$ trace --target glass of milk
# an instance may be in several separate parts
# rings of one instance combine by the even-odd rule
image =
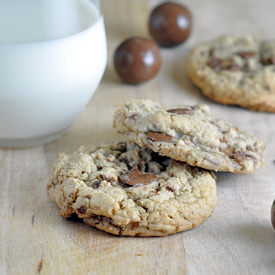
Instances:
[[[15,147],[36,146],[52,140],[60,136],[72,124],[88,102],[99,84],[106,66],[107,53],[104,23],[97,0],[0,0],[0,147]]]

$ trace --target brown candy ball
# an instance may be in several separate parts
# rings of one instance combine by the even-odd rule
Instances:
[[[274,199],[273,204],[271,210],[271,221],[274,229],[275,231],[275,201]]]
[[[173,47],[178,45],[185,41],[188,37],[191,31],[192,25],[192,19],[191,14],[188,9],[184,6],[180,4],[169,2],[167,2],[156,7],[151,13],[149,20],[149,30],[152,36],[157,42],[160,46],[167,47]]]
[[[157,44],[153,41],[148,39],[142,38],[131,38],[126,40],[120,44],[115,52],[114,57],[114,65],[117,72],[120,77],[127,83],[136,84],[144,82],[154,77],[158,72],[160,68],[161,64],[161,59],[158,48]]]

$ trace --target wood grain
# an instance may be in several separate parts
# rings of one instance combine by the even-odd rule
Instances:
[[[274,36],[274,19],[275,1],[265,1],[249,0],[224,2],[216,0],[206,1],[200,0],[184,1],[194,14],[194,28],[191,38],[183,45],[171,50],[161,50],[163,65],[158,76],[144,85],[134,86],[122,84],[113,70],[112,55],[115,48],[123,39],[132,36],[142,36],[149,37],[147,30],[147,19],[150,8],[160,1],[136,0],[103,0],[102,5],[105,19],[108,41],[109,62],[102,83],[88,105],[74,124],[63,137],[42,147],[20,150],[0,150],[0,274],[212,274],[275,274],[275,234],[270,221],[270,208],[275,195],[275,115],[248,111],[237,107],[226,107],[211,102],[192,86],[185,73],[185,57],[190,48],[200,42],[224,33],[248,33],[267,38]],[[265,166],[254,174],[244,176],[225,173],[218,173],[218,205],[212,217],[196,229],[164,238],[135,238],[115,237],[74,221],[64,219],[59,216],[58,209],[46,196],[46,185],[50,170],[59,152],[71,152],[76,149],[83,143],[105,143],[124,138],[112,130],[112,116],[115,109],[128,98],[150,98],[166,104],[185,104],[206,103],[210,105],[214,115],[231,121],[264,141],[267,147]]]

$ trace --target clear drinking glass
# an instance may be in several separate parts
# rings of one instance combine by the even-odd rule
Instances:
[[[106,66],[107,53],[105,31],[103,17],[100,11],[99,1],[94,0],[11,0],[7,1],[0,1],[0,147],[22,147],[39,145],[57,138],[72,124],[88,102],[99,84]]]

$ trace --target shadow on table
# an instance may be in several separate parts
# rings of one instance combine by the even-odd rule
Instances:
[[[56,159],[57,155],[62,152],[71,153],[78,149],[81,145],[86,144],[92,144],[96,145],[100,144],[109,143],[116,140],[119,140],[119,134],[117,134],[115,130],[110,127],[103,128],[93,129],[83,127],[80,129],[72,128],[67,131],[62,137],[45,145],[44,147],[50,166],[52,163],[52,158]],[[94,134],[96,131],[96,135]]]
[[[187,73],[187,59],[188,53],[190,49],[189,49],[183,53],[180,57],[181,58],[174,59],[174,68],[176,68],[177,69],[172,71],[174,72],[171,72],[171,76],[175,83],[186,92],[190,93],[191,94],[197,98],[200,98],[209,101],[209,99],[201,93],[200,89],[195,86],[190,79]]]
[[[236,228],[232,228],[232,234],[236,236],[237,233],[240,237],[239,239],[241,245],[245,247],[250,250],[249,253],[253,254],[255,260],[253,264],[258,267],[257,269],[262,266],[264,268],[263,272],[268,272],[266,271],[274,272],[275,268],[275,232],[273,229],[272,225],[267,223],[265,224],[256,223],[244,224],[239,223]]]
[[[113,66],[113,62],[112,58],[109,62],[108,66],[106,68],[102,81],[104,83],[119,84],[123,83],[122,82],[119,77],[116,73],[114,68]]]

